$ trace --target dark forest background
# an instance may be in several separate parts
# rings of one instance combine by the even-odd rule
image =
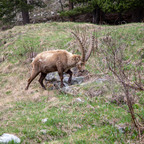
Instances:
[[[48,0],[1,0],[0,5],[0,19],[1,25],[2,27],[6,25],[7,24],[13,24],[13,25],[43,22],[50,21],[65,21],[86,22],[90,22],[96,24],[110,24],[115,25],[124,23],[137,22],[143,22],[144,20],[144,0],[60,0],[56,2],[57,1]],[[39,9],[40,13],[43,12],[41,15],[41,18],[37,19],[37,15],[34,19],[36,9]],[[55,11],[52,11],[50,16],[48,13],[44,12],[49,9],[48,6],[51,7],[55,7]],[[19,19],[18,15],[21,15],[21,19]],[[51,5],[53,1],[53,5],[51,6]]]

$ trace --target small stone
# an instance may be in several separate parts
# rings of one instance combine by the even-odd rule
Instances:
[[[79,102],[83,103],[84,101],[79,98],[74,99],[78,102]]]
[[[40,133],[44,134],[44,136],[47,132],[47,130],[46,129],[42,129],[41,131],[40,129]]]
[[[55,12],[51,11],[51,15],[54,15],[54,13]]]
[[[41,120],[43,121],[41,122],[46,123],[48,119],[48,118],[46,118]]]
[[[87,103],[87,108],[95,109],[92,105],[88,104]]]
[[[0,143],[9,143],[13,141],[15,143],[20,143],[21,141],[18,137],[12,134],[4,133],[4,134],[0,136]]]
[[[125,132],[125,128],[118,126],[116,126],[120,133],[124,133]]]
[[[120,133],[125,133],[126,129],[126,127],[130,126],[127,124],[119,124],[114,126],[119,130]]]

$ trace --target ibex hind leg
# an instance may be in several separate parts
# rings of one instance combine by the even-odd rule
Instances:
[[[28,90],[30,84],[36,77],[36,76],[40,73],[36,71],[36,73],[33,69],[32,72],[31,76],[28,80],[28,83],[25,89],[26,90]]]
[[[43,80],[44,80],[47,74],[41,72],[41,75],[39,81],[40,85],[46,90],[46,88],[44,84],[43,85]]]
[[[60,88],[61,86],[61,89],[64,85],[63,80],[63,73],[62,72],[58,72],[61,82]]]

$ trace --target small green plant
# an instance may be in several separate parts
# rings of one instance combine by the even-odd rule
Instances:
[[[11,91],[6,91],[7,96],[8,95],[11,94]]]
[[[23,56],[26,57],[31,57],[31,55],[30,54],[38,52],[40,47],[39,42],[40,44],[39,39],[37,36],[36,38],[30,37],[26,36],[28,37],[24,37],[23,39],[18,39],[20,40],[16,43],[16,47],[17,47],[15,51],[15,55],[23,57]]]

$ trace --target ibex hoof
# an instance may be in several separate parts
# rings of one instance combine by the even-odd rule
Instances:
[[[66,85],[63,84],[61,84],[60,88],[62,88]]]
[[[68,83],[71,84],[71,80],[68,80]]]
[[[43,88],[44,90],[48,90],[44,87]]]
[[[25,89],[26,90],[28,90],[27,86]]]

